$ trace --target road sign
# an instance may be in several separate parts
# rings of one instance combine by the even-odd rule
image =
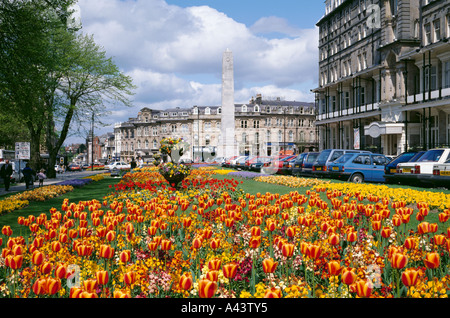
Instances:
[[[30,143],[28,142],[16,142],[15,145],[15,159],[18,160],[30,160]]]

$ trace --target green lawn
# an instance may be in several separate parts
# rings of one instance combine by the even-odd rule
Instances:
[[[20,216],[27,217],[31,215],[39,216],[42,212],[48,215],[51,208],[55,208],[60,209],[63,201],[66,197],[71,202],[77,203],[80,201],[86,201],[95,199],[102,202],[103,198],[111,192],[110,186],[118,183],[121,179],[106,177],[105,179],[89,184],[81,188],[76,188],[72,191],[61,196],[44,202],[30,202],[29,207],[6,214],[0,216],[0,229],[5,225],[10,225],[15,235],[21,235],[26,236],[30,233],[28,229],[17,224],[17,218]],[[219,179],[233,179],[244,182],[239,185],[246,193],[255,194],[259,193],[264,194],[268,192],[271,193],[287,194],[292,191],[297,191],[302,195],[310,188],[293,188],[285,186],[254,181],[254,180],[224,175],[215,175],[214,178]],[[438,223],[438,213],[430,213],[427,219],[428,222]],[[419,222],[412,216],[408,228],[416,229]],[[446,193],[450,193],[448,190],[444,191],[437,189],[412,188],[421,191],[440,191]],[[450,226],[450,220],[446,223],[438,227],[443,230]],[[393,185],[391,187],[406,188],[410,188],[405,186]],[[341,181],[330,180],[333,182],[339,182]],[[0,197],[3,200],[6,196]]]

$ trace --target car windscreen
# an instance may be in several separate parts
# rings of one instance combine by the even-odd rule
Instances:
[[[326,161],[328,158],[331,152],[331,150],[325,150],[321,152],[317,158],[316,162],[326,162]]]
[[[308,155],[307,160],[306,158],[306,163],[314,163],[314,162],[317,158],[319,154],[317,153],[313,154]]]
[[[348,161],[348,160],[354,156],[354,154],[352,153],[347,153],[349,154],[345,154],[341,156],[337,159],[334,161],[332,162],[335,163],[344,163]]]
[[[430,150],[423,154],[423,156],[418,159],[417,162],[438,162],[441,157],[444,151],[445,150]]]
[[[402,155],[396,158],[389,162],[390,164],[394,164],[402,162],[407,162],[411,160],[416,154],[417,153],[412,152],[410,153],[405,153]]]
[[[414,162],[418,160],[425,152],[426,151],[422,151],[420,152],[415,154],[409,161],[410,162]]]

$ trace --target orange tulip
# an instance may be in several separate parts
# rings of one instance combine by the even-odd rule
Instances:
[[[212,249],[216,249],[220,247],[220,242],[221,242],[219,238],[212,238],[210,242],[210,246]]]
[[[416,245],[416,241],[413,237],[409,237],[405,239],[404,245],[406,249],[413,249],[415,248],[417,244]]]
[[[339,235],[334,233],[332,233],[328,238],[328,240],[329,244],[335,246],[339,244]]]
[[[356,290],[358,297],[370,297],[371,294],[373,289],[372,285],[365,280],[359,280],[356,284]]]
[[[281,289],[276,287],[272,287],[272,288],[266,290],[264,298],[282,298],[282,293]]]
[[[111,246],[103,244],[103,245],[100,246],[99,252],[99,256],[103,258],[110,259],[113,257],[114,257],[114,248],[111,247]]]
[[[308,250],[308,256],[313,259],[318,259],[320,256],[322,251],[320,245],[310,244]]]
[[[356,272],[355,274],[355,269],[349,268],[343,268],[342,270],[341,279],[342,283],[347,284],[345,285],[350,285],[354,283],[357,277]]]
[[[184,290],[190,290],[193,284],[193,279],[191,274],[189,273],[185,273],[180,277],[179,284],[180,288]]]
[[[404,285],[408,287],[413,286],[414,286],[417,284],[419,275],[419,272],[413,269],[406,269],[402,274],[401,278]]]
[[[53,267],[51,263],[49,262],[43,262],[40,266],[40,271],[44,274],[48,274],[52,271]]]
[[[337,261],[333,260],[327,263],[327,265],[328,271],[330,275],[334,276],[339,275],[342,269],[340,263]]]
[[[424,260],[425,266],[430,269],[434,269],[440,266],[440,258],[439,254],[435,252],[430,252],[432,253],[427,253],[426,257]]]
[[[61,288],[61,282],[59,279],[53,278],[49,277],[51,278],[47,278],[47,294],[50,295],[55,295]]]
[[[34,251],[31,257],[31,260],[34,265],[38,266],[42,264],[44,260],[44,254],[39,251],[36,250],[35,253]]]
[[[441,234],[442,235],[435,235],[433,239],[434,243],[435,244],[440,246],[441,245],[445,244],[447,240],[445,236]]]
[[[123,263],[128,263],[130,261],[131,257],[131,251],[129,250],[125,250],[121,251],[121,252],[119,256],[120,261]]]
[[[405,255],[401,253],[397,252],[395,254],[395,251],[390,260],[392,268],[399,269],[401,269],[405,267],[408,261],[408,257]]]
[[[95,293],[97,286],[98,285],[97,280],[93,279],[87,279],[83,281],[84,290],[89,293]]]
[[[113,298],[131,298],[131,295],[126,291],[122,291],[118,290],[113,292]]]
[[[261,243],[261,236],[254,236],[250,238],[249,245],[250,248],[255,248],[255,249],[259,247]]]
[[[206,279],[207,279],[211,281],[217,282],[218,280],[219,275],[219,271],[217,270],[211,270],[206,273]]]
[[[294,226],[290,226],[286,228],[286,235],[291,238],[295,236],[296,234],[296,228]]]
[[[59,252],[61,250],[62,246],[60,241],[53,241],[51,244],[51,248],[53,252]]]
[[[284,243],[282,246],[282,253],[284,257],[288,258],[293,256],[295,245],[291,243]]]
[[[81,293],[83,293],[83,290],[80,288],[76,287],[72,287],[70,290],[69,294],[69,298],[80,298]]]
[[[124,280],[125,284],[130,285],[134,284],[136,280],[136,273],[134,271],[130,271],[125,273],[124,274]]]
[[[55,277],[58,277],[60,279],[67,278],[67,267],[63,265],[59,264],[55,269]]]
[[[38,296],[46,293],[46,283],[47,283],[46,279],[38,279],[33,283],[32,288],[32,290],[34,294]]]
[[[161,249],[166,251],[171,249],[172,247],[172,241],[171,241],[167,239],[162,239],[161,242]]]
[[[392,232],[392,229],[389,227],[383,227],[381,231],[381,236],[386,239],[388,239],[390,236]]]
[[[13,232],[10,226],[6,225],[4,226],[3,226],[2,230],[2,234],[6,236],[11,236]]]
[[[199,297],[202,298],[212,298],[215,294],[217,290],[218,287],[217,282],[212,281],[205,279],[203,279],[198,282],[198,289]]]
[[[211,259],[208,263],[207,265],[209,270],[220,270],[221,266],[222,266],[221,264],[221,260],[219,259]]]
[[[357,239],[357,232],[355,231],[351,231],[347,233],[347,241],[350,242],[355,242]]]
[[[80,293],[78,298],[90,298],[97,299],[98,297],[98,295],[94,292],[89,292],[83,291]]]
[[[106,239],[110,242],[114,240],[116,236],[116,232],[112,230],[111,230],[109,231],[108,231],[106,235]]]
[[[231,279],[235,277],[237,273],[238,265],[235,263],[228,263],[230,264],[225,264],[222,268],[223,273],[225,278]]]
[[[97,271],[96,274],[96,276],[98,284],[103,285],[107,285],[107,284],[109,280],[109,275],[108,271]]]
[[[23,255],[8,255],[5,260],[5,264],[8,268],[9,267],[14,270],[18,269],[22,267],[23,259]]]
[[[279,262],[275,262],[272,258],[267,258],[269,259],[264,259],[262,263],[263,267],[263,271],[267,274],[268,273],[274,273],[277,267],[278,263]]]
[[[276,221],[274,219],[270,219],[270,218],[266,220],[266,224],[267,230],[272,232],[273,231],[276,229]]]
[[[158,243],[154,241],[150,242],[148,244],[148,249],[151,251],[155,251],[158,247]]]
[[[418,230],[419,234],[423,235],[424,234],[428,233],[429,231],[429,223],[427,222],[420,222],[422,223],[418,224]]]

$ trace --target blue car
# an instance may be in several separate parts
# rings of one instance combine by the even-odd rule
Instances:
[[[417,152],[406,152],[401,154],[388,163],[385,167],[385,181],[388,183],[395,183],[396,181],[396,170],[397,164],[405,162],[414,162],[422,156],[426,151],[419,151]]]
[[[384,154],[363,153],[347,153],[328,165],[328,171],[331,177],[339,179],[346,180],[357,183],[368,182],[384,182],[384,169],[389,160]]]

